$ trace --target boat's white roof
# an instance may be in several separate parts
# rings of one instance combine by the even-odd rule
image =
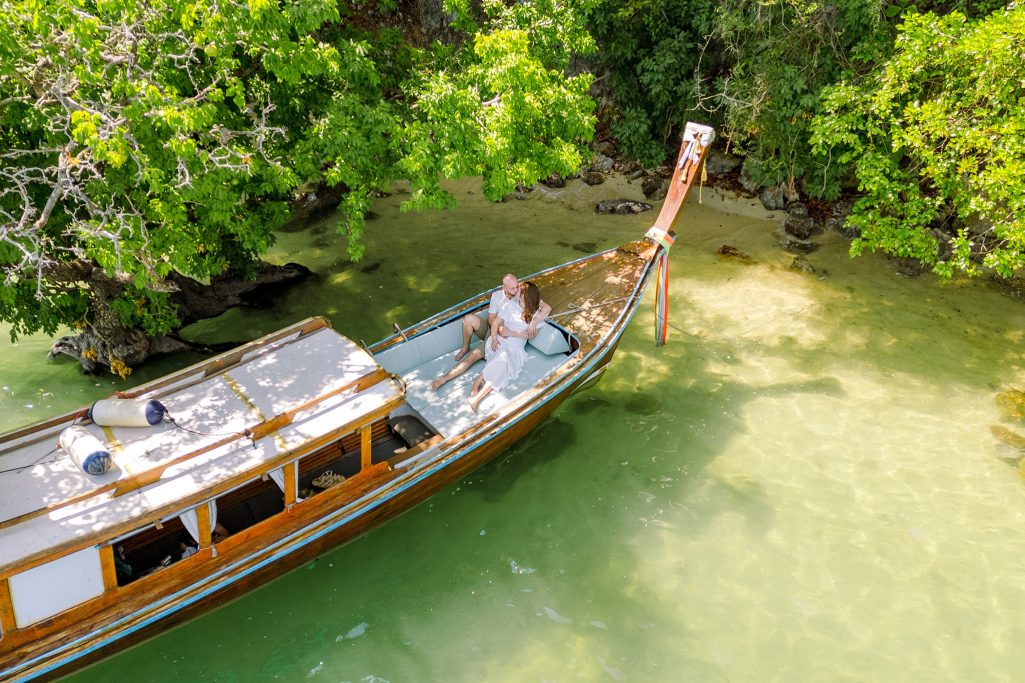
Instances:
[[[88,422],[82,425],[110,448],[116,466],[100,477],[85,475],[56,444],[62,425],[46,433],[47,439],[36,433],[0,445],[0,522],[82,495],[112,482],[158,467],[287,411],[291,411],[380,369],[369,353],[328,327],[299,338],[299,333],[268,346],[254,348],[240,364],[207,378],[192,373],[169,387],[142,394],[140,398],[157,398],[188,432],[165,422],[153,427],[100,427]],[[387,379],[361,391],[346,390],[298,413],[290,424],[255,442],[243,437],[167,468],[158,482],[117,497],[108,491],[0,530],[0,568],[77,538],[100,533],[124,521],[144,517],[165,506],[211,488],[240,473],[262,469],[271,460],[403,397],[400,384]]]

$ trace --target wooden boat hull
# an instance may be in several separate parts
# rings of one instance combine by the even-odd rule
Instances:
[[[220,544],[217,558],[207,548],[178,564],[191,563],[188,570],[179,571],[172,583],[158,573],[122,588],[116,604],[97,603],[66,611],[36,629],[9,634],[2,644],[8,648],[2,659],[2,677],[17,680],[52,680],[107,657],[235,599],[337,547],[356,538],[418,504],[490,461],[544,422],[561,403],[609,363],[650,274],[645,269],[628,306],[624,306],[607,336],[547,391],[543,401],[525,404],[491,431],[462,446],[456,445],[449,458],[406,482],[380,471],[366,472],[304,504],[320,508],[284,512],[277,518],[258,524]],[[449,310],[420,325],[427,329],[451,317]],[[352,497],[362,485],[368,494],[332,510],[343,499]],[[376,346],[386,347],[393,341],[390,337]]]
[[[50,663],[36,678],[29,669],[16,680],[26,677],[35,680],[52,680],[109,657],[185,622],[222,606],[340,546],[350,542],[426,500],[444,488],[464,478],[521,439],[546,420],[569,394],[565,392],[541,410],[528,414],[497,438],[478,448],[449,466],[427,477],[403,496],[391,498],[349,522],[295,549],[276,560],[202,597],[137,628],[124,629],[104,642],[82,647],[80,656],[55,667]],[[68,656],[76,654],[73,649]]]
[[[610,361],[656,267],[664,268],[673,224],[714,136],[710,129],[688,125],[668,197],[654,226],[643,239],[532,275],[562,327],[570,333],[571,351],[530,388],[508,398],[500,410],[466,423],[451,423],[452,430],[404,453],[374,464],[370,449],[372,422],[330,422],[332,429],[295,450],[269,456],[260,470],[244,469],[219,482],[216,493],[191,492],[176,510],[165,507],[149,510],[137,525],[160,528],[161,521],[195,508],[199,524],[199,551],[122,587],[114,583],[113,542],[126,531],[120,526],[106,535],[67,540],[57,558],[105,544],[103,590],[100,595],[17,628],[10,590],[12,578],[47,563],[42,551],[7,563],[0,575],[0,680],[50,680],[103,658],[238,597],[363,534],[465,477],[535,429],[572,393],[597,381]],[[290,485],[281,485],[285,508],[211,545],[212,518],[199,513],[213,496],[230,493],[254,476],[280,474]],[[357,475],[304,500],[297,497],[300,458],[356,435],[362,441]],[[324,328],[324,321],[310,320],[148,386],[148,390],[199,383],[193,376],[209,377],[260,358],[263,348],[301,342],[305,334]],[[266,419],[243,434],[254,443],[291,424],[294,416],[330,396],[343,402],[382,381],[383,367],[353,378],[315,399]],[[481,311],[489,299],[487,291],[375,344],[371,353],[406,352],[399,345],[424,334],[445,333],[463,314]],[[118,496],[159,483],[166,467],[187,463],[188,453],[160,466],[106,487],[103,493]],[[3,436],[0,443],[35,438],[81,415],[77,412]],[[373,409],[367,408],[359,418],[378,421],[409,396],[404,388]],[[38,519],[53,509],[45,506],[0,521],[0,533]],[[243,431],[199,450],[205,452],[237,440]],[[98,493],[94,489],[62,504],[76,503]],[[665,308],[658,325],[666,331]]]

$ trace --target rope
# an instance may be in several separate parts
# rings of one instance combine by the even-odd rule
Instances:
[[[257,448],[256,440],[252,432],[248,428],[238,432],[209,433],[196,430],[183,426],[168,413],[165,413],[165,421],[169,423],[178,429],[185,432],[200,436],[209,437],[221,437],[236,436],[250,439],[253,449]]]
[[[65,455],[47,460],[41,460],[44,458],[58,451],[58,447],[54,446],[49,452],[43,454],[39,459],[28,464],[4,469],[0,469],[0,474],[16,472],[34,467],[38,465],[49,464],[60,461],[62,459],[69,456]]]
[[[249,439],[254,450],[257,446],[253,433],[248,429],[238,432],[209,433],[196,430],[183,426],[167,413],[165,413],[165,421],[182,431],[199,436],[210,437],[217,437],[236,436]],[[8,468],[0,469],[0,474],[16,472],[42,465],[55,463],[69,457],[66,453],[55,458],[43,460],[49,456],[59,451],[59,446],[55,446],[47,452],[41,455],[39,459],[27,464]],[[136,441],[147,439],[150,435],[140,436]],[[18,448],[11,448],[0,453],[12,452]],[[123,447],[134,442],[122,442]]]
[[[571,314],[577,314],[616,303],[632,300],[632,295],[606,301],[600,303],[583,306],[573,303],[568,303],[568,310],[549,315],[548,319],[554,318]]]

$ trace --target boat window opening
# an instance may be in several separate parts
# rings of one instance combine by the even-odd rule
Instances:
[[[361,469],[361,431],[357,430],[319,449],[299,460],[298,465],[299,497],[305,499],[311,497],[334,485],[359,473]],[[406,449],[407,445],[391,427],[387,419],[383,418],[372,423],[370,435],[371,453],[371,464],[376,464],[389,459]]]
[[[284,493],[272,479],[257,478],[241,487],[228,492],[217,498],[217,519],[214,531],[214,543],[220,542],[225,531],[229,535],[238,533],[284,510]],[[218,533],[217,526],[222,527],[222,532]]]
[[[154,524],[138,532],[120,539],[112,543],[117,585],[122,586],[162,569],[179,560],[182,554],[180,545],[182,537],[188,535],[183,524],[176,516],[163,521],[159,528]]]

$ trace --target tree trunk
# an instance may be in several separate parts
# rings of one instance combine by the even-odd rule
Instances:
[[[149,335],[139,327],[125,327],[109,303],[123,292],[124,284],[90,263],[79,261],[58,266],[62,272],[49,274],[55,278],[86,283],[91,293],[90,320],[80,334],[62,337],[54,342],[48,354],[49,359],[61,354],[75,358],[87,373],[97,374],[107,369],[124,377],[135,367],[154,355],[204,347],[187,341],[174,334]],[[171,301],[177,306],[178,329],[196,321],[218,316],[230,308],[259,301],[270,288],[277,294],[282,285],[295,284],[312,274],[305,266],[293,263],[277,266],[261,262],[254,278],[246,279],[236,275],[226,275],[215,278],[207,285],[173,272],[167,279]]]

